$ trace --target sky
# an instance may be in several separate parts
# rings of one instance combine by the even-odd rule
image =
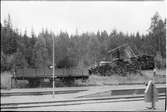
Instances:
[[[156,12],[160,12],[159,13],[163,20],[166,16],[165,1],[155,1],[157,2],[149,1],[137,1],[139,2],[121,1],[118,2],[114,1],[89,1],[85,2],[81,1],[67,1],[63,2],[59,1],[1,1],[1,23],[3,23],[4,19],[8,17],[8,14],[10,14],[14,28],[18,28],[22,34],[26,29],[29,36],[33,28],[35,35],[42,31],[42,28],[46,28],[51,31],[57,34],[61,31],[69,32],[67,33],[72,34],[76,34],[76,30],[80,34],[84,32],[94,32],[106,30],[109,33],[115,29],[124,33],[134,33],[138,32],[141,34],[146,34],[151,22],[151,19]]]

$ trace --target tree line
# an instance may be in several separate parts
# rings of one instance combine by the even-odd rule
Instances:
[[[49,65],[52,65],[52,55],[53,39],[54,37],[55,47],[54,49],[55,53],[55,63],[58,68],[81,67],[85,67],[89,66],[94,63],[104,59],[108,51],[122,44],[126,43],[134,50],[136,54],[144,54],[156,56],[160,56],[161,58],[166,60],[166,18],[164,21],[157,12],[152,16],[150,26],[148,30],[148,34],[142,35],[138,32],[133,34],[125,34],[116,30],[114,30],[109,33],[106,31],[99,31],[95,33],[86,32],[79,35],[78,34],[70,35],[66,32],[61,32],[57,35],[51,32],[46,29],[42,30],[38,35],[35,35],[34,31],[31,32],[31,36],[28,36],[26,31],[22,34],[15,28],[13,28],[10,16],[4,20],[3,25],[1,22],[1,72],[6,71],[10,71],[19,68],[38,68],[43,69],[48,68]]]

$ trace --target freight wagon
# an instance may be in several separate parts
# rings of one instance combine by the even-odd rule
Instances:
[[[29,86],[31,87],[35,87],[39,85],[40,83],[41,82],[47,79],[48,81],[49,79],[50,84],[52,84],[53,78],[53,73],[52,69],[39,69],[27,68],[25,69],[17,69],[15,72],[15,73],[12,78],[15,80],[27,80],[29,82]],[[58,79],[65,83],[70,84],[74,82],[74,81],[79,79],[83,81],[87,80],[89,77],[87,70],[87,69],[71,68],[67,68],[69,69],[62,68],[64,69],[55,69],[55,75],[54,80]]]

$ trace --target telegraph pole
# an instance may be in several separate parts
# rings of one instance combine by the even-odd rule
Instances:
[[[52,34],[53,40],[53,98],[55,95],[54,89],[55,87],[55,61],[54,57],[55,57],[54,44],[55,44],[54,41],[54,36]]]

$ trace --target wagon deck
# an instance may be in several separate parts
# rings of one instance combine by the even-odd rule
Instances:
[[[51,80],[53,79],[53,75],[52,75],[53,73],[51,69],[18,69],[13,77],[15,79],[22,80],[37,79],[42,79],[46,78]],[[86,69],[84,70],[85,69],[80,70],[82,69],[55,69],[55,79],[58,78],[62,79],[66,78],[70,78],[73,79],[71,78],[78,79],[84,79],[88,78],[88,74]]]

